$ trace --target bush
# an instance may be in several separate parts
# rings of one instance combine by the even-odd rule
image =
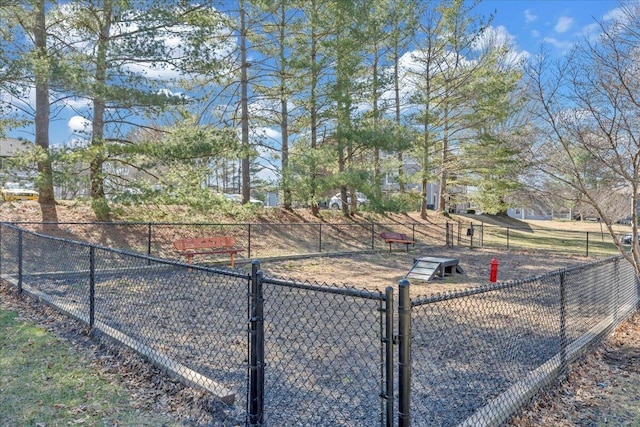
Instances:
[[[385,196],[381,199],[372,199],[370,204],[367,209],[376,212],[388,212],[405,213],[411,211],[415,211],[419,206],[420,198],[419,194],[413,193],[396,193]]]

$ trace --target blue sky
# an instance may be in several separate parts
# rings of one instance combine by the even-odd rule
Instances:
[[[494,27],[502,27],[511,35],[515,37],[515,41],[519,50],[525,50],[531,54],[538,52],[542,41],[550,47],[552,53],[560,55],[570,48],[572,44],[582,39],[585,33],[594,31],[594,24],[600,21],[607,20],[610,15],[619,5],[618,1],[608,0],[546,0],[530,1],[508,0],[483,0],[477,9],[478,13],[486,16],[495,10]]]
[[[483,0],[475,10],[479,14],[487,16],[495,11],[495,16],[492,25],[496,31],[504,36],[513,38],[517,50],[525,54],[533,55],[538,51],[542,42],[548,46],[552,54],[560,56],[589,32],[594,33],[596,22],[606,20],[619,5],[618,1],[606,0],[546,0],[530,1],[508,0]],[[69,109],[65,109],[51,121],[50,140],[52,145],[64,144],[76,138],[73,130],[82,128],[83,119]],[[10,132],[10,136],[21,136],[33,141],[33,136],[30,129]]]

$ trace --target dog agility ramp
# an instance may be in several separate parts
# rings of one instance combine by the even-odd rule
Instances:
[[[422,281],[429,281],[437,277],[439,278],[443,278],[447,275],[452,275],[456,273],[465,273],[459,265],[459,260],[450,258],[426,257],[414,259],[414,264],[411,270],[407,274],[404,278],[411,279],[416,279]]]

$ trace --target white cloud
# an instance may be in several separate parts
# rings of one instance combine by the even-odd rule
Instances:
[[[531,37],[535,38],[539,38],[540,36],[540,32],[537,30],[532,30],[530,33]]]
[[[270,139],[281,140],[282,136],[281,132],[279,131],[277,131],[271,128],[266,128],[264,132],[264,135]]]
[[[270,147],[276,149],[281,146],[282,136],[280,131],[270,127],[256,127],[251,129],[252,134],[256,136],[261,140],[262,144]]]
[[[525,18],[525,22],[527,23],[535,21],[538,19],[538,16],[534,14],[532,10],[530,9],[526,9],[524,12]]]
[[[549,44],[559,49],[565,50],[569,50],[572,46],[573,48],[574,43],[569,41],[562,41],[557,39],[553,37],[545,37],[543,40],[544,42]]]
[[[574,21],[574,19],[570,17],[565,16],[561,16],[558,20],[554,28],[557,33],[563,33],[569,30],[571,27]]]
[[[625,17],[625,14],[622,8],[615,8],[608,12],[603,15],[603,21],[607,22],[610,21],[616,21],[621,19]]]
[[[495,27],[488,27],[478,39],[474,48],[479,51],[483,50],[487,50],[493,47],[507,48],[503,58],[504,64],[511,67],[517,67],[531,55],[525,50],[518,50],[515,36],[509,33],[508,29],[503,26],[499,26]]]
[[[586,25],[582,30],[582,36],[588,40],[591,41],[596,41],[597,39],[601,34],[601,29],[600,24],[596,23],[591,23],[593,24]]]
[[[87,98],[81,98],[74,97],[70,98],[67,98],[62,101],[65,106],[77,110],[86,109],[91,107],[92,101]]]
[[[421,91],[420,87],[423,81],[423,75],[425,71],[425,53],[419,50],[414,50],[401,55],[399,62],[400,84],[400,96],[404,112],[415,110],[416,106],[412,97]],[[516,37],[508,32],[507,28],[502,26],[488,28],[477,41],[473,48],[478,52],[496,46],[507,47],[506,51],[502,57],[502,65],[506,67],[519,67],[531,55],[528,51],[519,49],[516,43]],[[434,63],[431,64],[433,74],[441,73],[446,66],[446,62],[438,64]],[[381,95],[384,100],[393,101],[395,96],[394,91],[387,91]],[[359,111],[366,111],[371,109],[371,105],[360,104],[356,106]],[[469,64],[473,63],[474,59],[469,60],[463,57],[463,62]]]
[[[516,39],[514,35],[510,34],[507,28],[503,26],[499,26],[495,27],[488,27],[478,38],[474,47],[477,50],[482,50],[487,49],[493,46],[503,46],[511,48],[511,47],[515,46],[515,41]]]
[[[69,119],[67,124],[69,129],[72,133],[88,133],[91,127],[91,122],[87,119],[81,116],[74,116]]]
[[[175,98],[187,99],[191,98],[187,95],[181,92],[175,92],[168,88],[161,88],[163,89],[159,89],[157,93],[160,95],[165,95],[166,97]]]

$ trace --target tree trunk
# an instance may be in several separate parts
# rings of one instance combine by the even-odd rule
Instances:
[[[37,63],[34,67],[35,81],[36,110],[35,119],[35,144],[42,149],[45,159],[37,161],[39,200],[42,217],[42,221],[48,223],[57,223],[58,219],[53,188],[52,165],[49,153],[49,120],[50,112],[48,79],[49,73],[47,47],[45,0],[38,0],[37,5],[34,32],[34,39]],[[47,225],[47,227],[57,228],[57,225]]]
[[[447,167],[449,142],[448,127],[448,107],[445,105],[444,118],[444,122],[443,139],[441,157],[440,185],[439,194],[440,209],[444,214],[448,214],[449,207],[447,197]]]
[[[248,153],[242,159],[241,166],[242,188],[242,203],[248,203],[250,198],[250,159],[248,154],[249,148],[248,98],[247,53],[246,41],[247,37],[246,18],[245,2],[242,0],[240,2],[240,40],[241,62],[241,142],[242,146]]]
[[[396,43],[394,50],[394,84],[395,106],[395,119],[397,126],[401,125],[400,83],[399,70],[399,56],[398,51],[399,49]],[[405,191],[404,180],[403,154],[401,150],[397,152],[398,168],[398,180],[399,190],[402,194]]]
[[[421,183],[421,198],[420,215],[421,219],[427,219],[427,209],[428,181],[424,178]]]
[[[286,5],[283,1],[280,8],[281,12],[280,33],[280,62],[281,66],[280,85],[281,115],[281,124],[282,146],[281,151],[283,200],[284,208],[288,210],[292,210],[292,194],[290,186],[289,169],[289,156],[288,133],[288,108],[287,103],[288,99],[286,87],[286,60],[285,44],[286,36],[285,32],[286,16]]]
[[[310,124],[311,138],[310,147],[313,152],[317,147],[317,130],[318,126],[317,107],[317,88],[319,79],[317,67],[318,55],[317,51],[318,47],[317,34],[314,22],[311,22],[311,42],[310,57],[311,79],[310,85],[311,91],[310,102]],[[319,207],[317,201],[317,168],[315,163],[311,172],[310,193],[312,215],[319,216]],[[313,10],[316,10],[316,4],[315,0],[311,0]]]
[[[90,195],[92,203],[92,208],[98,220],[105,221],[110,219],[110,210],[105,196],[103,166],[104,164],[104,134],[106,102],[103,94],[106,87],[107,61],[108,42],[110,34],[112,12],[110,0],[104,3],[104,21],[100,29],[100,39],[97,46],[96,62],[95,86],[94,91],[96,94],[93,101],[93,108],[92,133],[91,144],[94,149],[94,156],[90,162]]]

